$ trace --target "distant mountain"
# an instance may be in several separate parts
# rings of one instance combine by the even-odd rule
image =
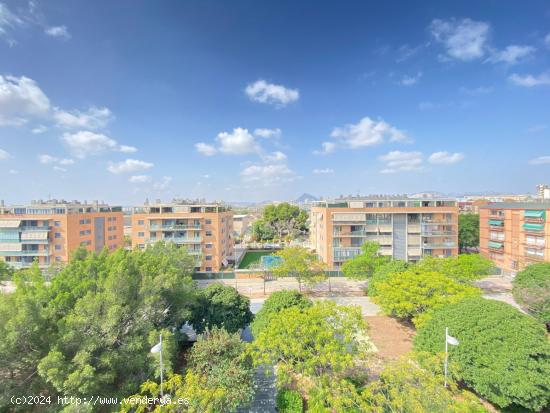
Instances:
[[[294,201],[295,203],[300,204],[308,204],[317,201],[319,201],[319,198],[307,193],[304,193]]]

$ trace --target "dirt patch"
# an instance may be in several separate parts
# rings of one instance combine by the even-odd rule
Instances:
[[[415,330],[410,326],[401,323],[395,319],[387,316],[367,316],[365,319],[369,326],[369,336],[372,340],[378,350],[377,356],[385,362],[396,359],[412,350],[413,338],[415,334]]]

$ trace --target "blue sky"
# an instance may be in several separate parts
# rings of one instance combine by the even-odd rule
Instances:
[[[550,181],[550,5],[543,1],[401,2],[237,1],[0,1],[0,198],[12,203],[50,197],[130,204],[149,199],[174,197],[240,200],[292,199],[305,192],[326,197],[360,193],[409,193],[421,191],[464,192],[476,191],[533,192],[536,184]]]

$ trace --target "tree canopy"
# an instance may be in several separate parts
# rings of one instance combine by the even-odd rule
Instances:
[[[354,257],[344,262],[341,269],[345,276],[352,279],[365,279],[371,277],[377,269],[389,262],[390,258],[386,256],[379,256],[379,243],[374,241],[366,241],[361,247],[362,252]]]
[[[198,293],[198,301],[194,307],[191,322],[195,330],[200,334],[208,328],[212,328],[216,326],[225,328],[228,332],[233,333],[246,327],[253,320],[253,315],[250,310],[250,302],[248,298],[239,294],[235,288],[218,283],[210,285]]]
[[[251,330],[254,336],[258,336],[260,332],[268,326],[271,319],[274,316],[284,309],[296,306],[302,309],[312,306],[312,302],[297,291],[289,290],[273,292],[265,301],[260,311],[255,316],[251,326]]]
[[[262,219],[257,221],[253,224],[252,233],[254,238],[259,241],[268,241],[277,238],[281,240],[286,237],[294,237],[308,230],[307,226],[308,214],[297,206],[285,202],[277,205],[267,205],[263,210]]]
[[[296,246],[294,247],[288,247],[281,250],[276,253],[281,259],[271,270],[274,275],[278,277],[295,277],[300,283],[313,284],[326,279],[325,269],[327,265],[320,260],[315,253],[311,252],[305,248]]]
[[[11,279],[11,278],[13,274],[13,270],[7,263],[2,260],[0,260],[0,282],[2,281]]]
[[[530,313],[550,328],[550,263],[537,263],[528,266],[517,274],[513,281],[513,294],[516,301],[518,303]]]
[[[459,245],[460,250],[463,251],[469,248],[475,248],[479,247],[479,214],[459,214],[459,223],[458,231]]]
[[[419,330],[414,342],[414,350],[427,351],[436,354],[443,352],[445,339],[445,328],[449,327],[449,334],[458,339],[459,346],[450,346],[450,360],[458,366],[450,371],[454,376],[468,385],[481,395],[502,408],[517,406],[539,411],[550,403],[550,345],[544,327],[530,316],[523,314],[510,305],[501,302],[475,297],[440,308]]]
[[[233,412],[238,407],[250,401],[254,392],[252,362],[246,351],[246,345],[240,339],[238,333],[232,334],[223,329],[214,328],[198,336],[198,340],[189,352],[187,369],[184,375],[176,374],[169,376],[164,386],[164,394],[172,400],[185,399],[188,403],[184,408],[187,413],[218,413]],[[160,393],[160,385],[152,381],[146,381],[141,387],[141,393],[125,398],[158,397]],[[122,406],[121,413],[140,413],[152,411],[157,406],[132,404],[128,402]],[[182,412],[182,406],[175,404],[161,407],[163,412]]]
[[[388,315],[411,320],[419,327],[430,315],[432,311],[443,306],[460,301],[466,297],[477,296],[481,295],[481,289],[460,283],[440,273],[413,268],[406,271],[397,273],[380,280],[375,280],[373,287],[374,292],[373,301],[382,307],[383,311]]]
[[[433,271],[438,272],[461,283],[470,283],[473,281],[478,280],[490,274],[494,268],[494,264],[489,260],[477,254],[459,254],[461,255],[442,258],[426,257],[419,261],[416,265],[417,271]]]

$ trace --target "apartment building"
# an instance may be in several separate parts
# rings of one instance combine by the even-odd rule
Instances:
[[[311,209],[310,216],[310,236],[311,244],[321,259],[333,269],[339,269],[342,263],[361,252],[360,246],[367,241],[377,241],[380,245],[380,254],[399,259],[415,262],[425,256],[444,257],[458,254],[458,208],[456,200],[446,199],[415,199],[403,197],[374,197],[372,198],[354,198],[315,202]]]
[[[196,271],[216,272],[227,266],[228,262],[233,259],[233,241],[231,234],[233,227],[233,212],[229,207],[219,203],[204,204],[185,201],[176,201],[166,204],[158,202],[153,205],[145,205],[133,208],[132,221],[132,247],[143,248],[158,241],[172,242],[187,248],[189,252],[197,257]]]
[[[30,205],[12,206],[5,206],[0,203],[0,258],[13,267],[18,268],[29,267],[35,260],[43,268],[55,263],[67,262],[75,249],[82,246],[91,251],[100,251],[104,248],[113,250],[123,245],[123,217],[121,208],[95,202],[89,204],[76,201],[51,200],[45,201],[32,201]]]
[[[492,203],[480,208],[480,253],[494,262],[496,266],[509,273],[514,273],[535,262],[550,261],[550,202],[507,202],[505,203]]]

